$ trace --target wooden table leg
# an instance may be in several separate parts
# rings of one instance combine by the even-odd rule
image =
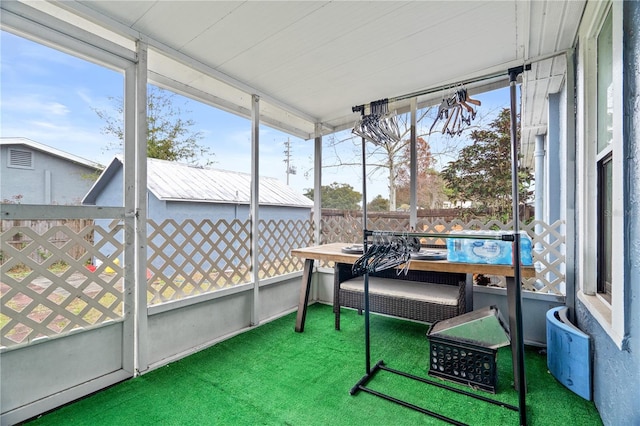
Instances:
[[[301,288],[300,289],[300,295],[296,320],[295,331],[298,332],[303,332],[306,318],[307,307],[310,293],[314,259],[305,259]]]

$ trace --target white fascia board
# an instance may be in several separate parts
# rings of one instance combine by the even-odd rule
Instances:
[[[186,84],[152,71],[149,71],[149,81],[165,89],[173,91],[177,93],[230,113],[234,114],[247,119],[251,118],[251,111],[247,108],[207,92],[198,89]],[[261,115],[261,122],[269,126],[305,140],[312,138],[312,134],[304,129],[299,128],[265,115]]]
[[[0,211],[3,219],[37,220],[60,219],[121,219],[125,217],[124,208],[120,207],[82,206],[70,205],[43,205],[21,204],[0,204]]]
[[[117,70],[121,70],[137,60],[136,53],[117,44],[61,20],[53,16],[33,8],[25,4],[11,1],[3,1],[0,5],[1,10],[0,19],[3,29],[50,47],[58,49],[82,58]]]

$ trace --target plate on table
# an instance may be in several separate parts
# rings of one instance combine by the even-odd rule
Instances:
[[[447,250],[422,249],[418,252],[412,252],[410,255],[411,259],[420,260],[446,260],[447,256]]]
[[[363,254],[364,249],[362,244],[355,244],[353,245],[344,247],[340,250],[344,253],[351,254]]]

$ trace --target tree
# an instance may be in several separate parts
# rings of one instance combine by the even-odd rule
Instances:
[[[170,92],[150,85],[147,95],[147,157],[173,161],[183,161],[191,164],[210,165],[214,162],[209,158],[214,155],[209,148],[198,143],[203,137],[202,132],[190,129],[195,125],[194,119],[184,118],[191,111],[184,111],[174,103],[174,95]],[[115,136],[119,141],[106,148],[122,150],[124,139],[124,104],[122,98],[110,98],[115,112],[93,108],[100,119],[105,120],[105,125],[102,129],[103,134]]]
[[[359,203],[362,199],[362,194],[354,190],[352,186],[347,184],[340,184],[335,182],[327,186],[321,186],[322,208],[326,208],[350,210],[355,210],[360,208]],[[313,200],[314,196],[314,189],[307,189],[304,195]]]
[[[372,201],[367,204],[368,209],[371,211],[389,211],[390,205],[389,200],[382,197],[382,195],[377,195]]]
[[[367,151],[367,166],[370,166],[370,170],[369,177],[382,170],[386,172],[386,177],[389,190],[389,197],[390,209],[395,211],[396,207],[396,190],[398,171],[402,161],[401,156],[404,149],[410,142],[410,126],[407,122],[407,113],[396,117],[400,134],[398,140],[386,140],[375,143],[368,142],[366,145]],[[330,147],[333,148],[335,156],[335,164],[328,167],[339,167],[360,165],[361,158],[359,153],[354,153],[355,159],[343,159],[339,153],[338,146],[346,142],[350,141],[360,149],[360,139],[349,133],[348,137],[343,139],[337,139],[333,136],[330,140]],[[428,108],[424,110],[421,110],[419,120],[428,115],[432,108]]]
[[[397,114],[396,119],[398,124],[400,137],[398,141],[385,141],[378,144],[367,142],[366,147],[366,154],[368,170],[368,179],[381,172],[385,174],[389,193],[390,210],[396,211],[399,170],[404,167],[408,168],[408,156],[403,156],[410,144],[410,114],[406,114]],[[329,148],[332,148],[333,158],[331,158],[331,154],[325,155],[326,163],[325,167],[338,167],[361,166],[361,139],[350,132],[343,137],[339,135],[332,135],[329,139]],[[466,130],[464,135],[437,135],[438,141],[438,152],[431,152],[433,165],[438,157],[443,156],[450,157],[453,153],[458,152],[462,143],[466,141]],[[430,129],[436,118],[437,108],[429,107],[417,111],[416,124],[417,137],[430,137],[431,133]],[[347,143],[353,143],[353,151],[348,154],[344,148]],[[482,120],[482,116],[478,113],[478,118],[473,126],[466,129],[475,128]],[[434,204],[443,199],[442,194],[434,197]],[[434,134],[440,133],[441,123],[433,130]]]
[[[416,189],[417,201],[417,207],[421,208],[430,209],[436,208],[441,206],[446,197],[444,190],[444,183],[438,172],[433,168],[435,161],[431,153],[429,143],[421,137],[416,139],[417,163]],[[397,174],[396,205],[410,205],[410,145],[406,145],[402,154],[400,166]]]
[[[449,199],[453,201],[471,201],[477,206],[495,208],[499,216],[508,215],[512,208],[512,195],[510,117],[510,112],[509,108],[504,108],[490,124],[489,129],[475,130],[471,133],[472,144],[462,149],[457,160],[450,162],[442,172],[442,176],[446,183]],[[530,169],[526,167],[520,167],[518,174],[520,200],[526,200],[531,194],[529,188],[533,177]],[[520,140],[519,120],[518,122],[517,140]]]

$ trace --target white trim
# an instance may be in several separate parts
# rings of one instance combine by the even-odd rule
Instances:
[[[612,323],[613,325],[612,312],[610,306],[606,304],[596,295],[588,295],[581,292],[577,293],[578,298],[584,305],[592,316],[600,325],[604,331],[616,345],[619,349],[623,349],[625,342],[623,335],[618,334],[617,330],[613,328]]]
[[[154,84],[164,89],[169,90],[202,103],[244,118],[250,119],[251,115],[251,110],[236,104],[230,101],[210,93],[207,93],[191,86],[189,84],[180,82],[158,73],[151,70],[149,72],[149,81]],[[274,128],[279,129],[299,138],[306,140],[310,139],[313,135],[301,128],[278,120],[272,117],[261,115],[261,123],[266,124]],[[333,129],[327,126],[325,126],[328,131]],[[162,51],[159,54],[165,55]]]
[[[321,221],[322,201],[321,189],[322,183],[322,156],[323,140],[321,134],[321,129],[318,124],[316,127],[316,136],[314,140],[314,192],[313,209],[314,231],[314,236],[313,245],[320,245],[322,234],[322,219]]]
[[[215,291],[201,294],[150,306],[147,309],[148,315],[150,316],[182,308],[216,299],[221,298],[248,291],[253,290],[254,286],[252,282],[250,282]]]
[[[138,41],[136,45],[138,61],[133,71],[127,75],[135,80],[135,90],[134,94],[135,114],[135,205],[136,216],[135,227],[135,247],[134,251],[135,265],[135,278],[134,291],[135,295],[134,346],[134,361],[136,373],[148,369],[149,349],[149,341],[147,307],[147,280],[146,276],[147,266],[147,211],[148,207],[147,198],[148,178],[147,165],[147,132],[148,128],[147,121],[147,71],[148,67],[147,56],[147,45],[142,41]]]
[[[299,270],[268,278],[261,279],[259,283],[259,288],[267,287],[273,285],[302,277],[303,273],[303,270]]]
[[[521,294],[522,300],[526,299],[537,300],[555,303],[564,304],[565,302],[565,296],[551,293],[545,293],[537,292],[533,291],[523,290]],[[501,296],[506,297],[506,293],[507,289],[504,287],[498,287],[482,286],[474,284],[473,287],[473,293],[482,293]]]
[[[577,292],[578,298],[620,349],[623,345],[625,311],[624,307],[625,293],[625,254],[624,215],[625,197],[624,193],[623,122],[623,84],[622,51],[623,45],[622,22],[622,2],[590,2],[585,13],[579,37],[579,62],[577,72],[578,95],[576,144],[577,148],[578,198],[577,202],[578,218],[578,234],[582,240],[577,242],[578,262],[577,277],[581,287]],[[615,242],[612,246],[612,281],[613,285],[611,306],[603,302],[597,295],[597,201],[593,194],[597,194],[597,161],[612,151],[613,178],[612,193],[613,202],[612,221],[612,232]],[[612,10],[613,32],[613,141],[611,145],[597,153],[597,38],[609,10]]]
[[[250,234],[251,238],[251,271],[254,284],[250,325],[257,326],[260,324],[259,311],[259,304],[260,300],[259,289],[260,276],[259,275],[260,249],[259,240],[260,236],[259,219],[260,206],[259,201],[259,158],[260,136],[259,125],[260,127],[260,96],[253,94],[252,99],[251,132],[251,174],[250,215],[251,229]]]
[[[94,330],[110,326],[114,324],[124,322],[124,318],[118,318],[116,319],[110,319],[103,322],[85,327],[81,326],[60,334],[48,336],[41,336],[29,341],[25,341],[16,345],[8,346],[0,346],[0,354],[19,350],[59,339],[67,338],[71,335]]]
[[[2,219],[13,220],[64,219],[124,219],[126,215],[123,207],[106,207],[86,206],[64,205],[19,204],[0,204],[0,211],[2,215]]]
[[[34,8],[29,5],[15,1],[5,2],[0,5],[2,10],[0,16],[3,29],[25,38],[78,57],[91,62],[117,70],[121,70],[130,64],[136,61],[135,53],[115,43],[83,29],[61,20],[52,15]]]
[[[124,139],[123,177],[122,202],[125,210],[124,233],[124,276],[123,311],[124,317],[122,351],[123,369],[130,372],[135,377],[139,368],[137,356],[136,333],[136,315],[137,317],[135,270],[135,255],[136,251],[135,230],[136,225],[135,194],[136,185],[135,178],[135,128],[136,68],[133,64],[125,70],[124,89]]]
[[[147,309],[149,316],[187,307],[193,305],[225,297],[244,292],[253,291],[255,287],[253,282],[249,282],[214,291],[196,295],[155,305],[149,306]],[[288,281],[294,279],[300,278],[303,272],[301,270],[274,277],[262,279],[259,284],[260,289]],[[328,272],[333,273],[332,268]]]

